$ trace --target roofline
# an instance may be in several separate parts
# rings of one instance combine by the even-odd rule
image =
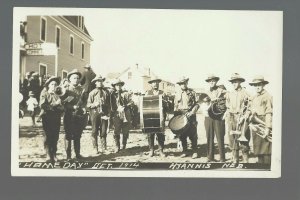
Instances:
[[[67,26],[64,24],[61,23],[63,22],[59,22],[58,19],[64,20],[63,21],[65,22],[73,28],[75,28],[76,32],[74,30],[73,32],[79,36],[81,36],[78,34],[81,34],[86,37],[87,40],[89,40],[88,42],[94,41],[93,40],[93,38],[84,32],[79,30],[79,28],[77,27],[68,20],[63,16],[49,16],[51,18],[57,21],[62,24],[62,25]],[[58,18],[57,20],[56,17]],[[68,26],[67,28],[69,28]]]

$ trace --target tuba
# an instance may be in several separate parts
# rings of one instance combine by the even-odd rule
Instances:
[[[249,128],[255,133],[259,136],[263,138],[264,138],[264,131],[266,127],[265,122],[258,118],[256,114],[252,114],[251,119],[250,117],[250,121],[251,123],[249,124]],[[272,131],[271,134],[265,137],[265,138],[268,142],[272,142]]]

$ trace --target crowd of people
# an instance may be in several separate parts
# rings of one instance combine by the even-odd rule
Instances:
[[[137,92],[133,97],[132,93],[123,89],[124,81],[117,79],[108,87],[105,83],[105,77],[95,74],[88,64],[82,74],[76,68],[67,74],[67,78],[62,80],[58,77],[51,76],[41,83],[36,73],[28,73],[22,84],[21,91],[23,95],[22,105],[26,105],[34,124],[36,111],[38,107],[45,135],[45,147],[47,154],[47,161],[53,162],[57,161],[56,154],[62,115],[65,134],[66,156],[69,161],[72,157],[72,141],[76,158],[81,160],[80,147],[80,140],[88,118],[92,125],[91,137],[94,154],[99,155],[107,150],[107,144],[106,140],[109,129],[113,126],[114,149],[114,153],[125,150],[130,129],[137,126],[139,109],[134,98],[143,94]],[[224,87],[217,84],[220,78],[214,75],[209,75],[205,81],[209,84],[210,89],[203,99],[199,100],[194,90],[188,87],[189,78],[184,77],[177,81],[181,89],[174,97],[172,101],[159,87],[160,79],[153,76],[149,82],[151,89],[143,92],[145,96],[162,95],[163,103],[162,110],[163,116],[161,120],[163,125],[162,130],[148,133],[149,156],[155,156],[154,146],[155,138],[157,138],[160,157],[167,157],[164,151],[165,135],[165,125],[167,113],[171,112],[174,116],[183,115],[187,117],[190,126],[178,135],[182,148],[181,158],[189,156],[187,137],[191,141],[192,159],[199,157],[197,146],[198,137],[197,130],[198,125],[196,114],[200,108],[205,117],[204,123],[207,139],[207,162],[215,162],[214,136],[217,140],[220,157],[219,162],[226,162],[225,154],[224,139],[227,129],[232,155],[230,162],[236,163],[240,162],[239,152],[242,151],[242,162],[248,163],[250,149],[249,142],[252,136],[254,153],[258,158],[258,162],[270,164],[271,160],[272,143],[268,139],[272,133],[272,111],[273,107],[272,96],[263,88],[268,82],[261,76],[255,77],[250,85],[256,88],[256,93],[253,97],[241,86],[245,79],[235,72],[229,80],[233,87],[232,91],[227,91]],[[226,110],[219,119],[211,116],[211,106],[220,102],[224,99]],[[248,124],[255,116],[257,120],[251,123],[262,123],[264,128],[258,130]],[[241,140],[241,136],[245,136],[246,139]]]

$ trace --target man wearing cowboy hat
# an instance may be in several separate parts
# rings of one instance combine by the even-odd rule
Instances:
[[[90,64],[88,64],[84,66],[84,73],[83,71],[82,76],[80,80],[80,84],[81,84],[83,89],[85,90],[84,94],[84,98],[87,99],[90,92],[93,88],[92,87],[92,82],[91,84],[92,80],[96,77],[96,75],[92,69]]]
[[[80,154],[80,141],[81,137],[85,124],[86,112],[85,107],[86,103],[83,97],[84,90],[79,84],[80,79],[82,75],[77,69],[75,69],[68,73],[67,77],[69,81],[69,85],[66,89],[65,95],[63,96],[65,104],[64,125],[66,136],[66,147],[67,159],[71,159],[71,145],[72,139],[74,142],[74,148],[77,160],[82,157]]]
[[[163,115],[162,122],[163,128],[162,132],[152,133],[148,133],[148,142],[150,151],[149,156],[152,157],[154,156],[154,143],[155,135],[157,136],[158,144],[161,158],[166,156],[164,152],[163,153],[165,137],[164,132],[164,126],[166,118],[166,114],[168,107],[165,94],[164,93],[162,90],[159,90],[159,84],[162,80],[158,78],[153,77],[147,82],[151,85],[151,89],[145,92],[146,97],[147,96],[152,95],[162,95],[163,99]]]
[[[266,137],[271,134],[272,126],[273,104],[273,100],[271,95],[264,89],[265,85],[269,83],[269,82],[265,80],[263,76],[258,76],[253,79],[254,80],[250,83],[250,85],[255,87],[256,93],[252,100],[251,109],[251,114],[256,116],[265,123],[265,128],[263,138],[257,135],[254,130],[252,130],[253,146],[254,154],[258,156],[258,163],[263,163],[270,164],[271,162],[272,143],[266,140],[265,137]]]
[[[246,163],[248,162],[249,153],[250,147],[249,149],[250,132],[248,128],[247,126],[246,129],[245,136],[248,141],[238,141],[238,137],[240,137],[240,135],[232,134],[230,134],[235,132],[232,132],[238,130],[237,126],[240,116],[243,112],[243,108],[250,95],[248,94],[244,88],[242,88],[241,84],[246,80],[237,73],[233,73],[229,82],[231,82],[233,86],[233,91],[227,93],[226,98],[226,103],[227,111],[226,119],[228,130],[229,144],[230,148],[232,151],[232,162],[237,163],[239,162],[239,150],[242,150],[243,162]]]
[[[196,94],[192,89],[188,88],[188,84],[189,78],[182,77],[177,83],[181,88],[181,91],[175,95],[174,104],[174,116],[178,115],[183,114],[187,116],[191,125],[188,130],[187,130],[180,135],[179,138],[181,142],[183,151],[181,157],[186,157],[188,156],[187,151],[187,138],[188,136],[191,141],[192,147],[192,153],[193,151],[192,158],[194,159],[198,157],[197,148],[197,138],[198,140],[197,132],[197,128],[196,113],[199,108],[199,106],[196,100]]]
[[[104,84],[102,83],[106,80],[101,75],[97,75],[91,82],[91,83],[95,83],[96,88],[92,90],[89,94],[87,102],[87,108],[90,109],[90,113],[92,126],[92,141],[94,150],[97,155],[98,153],[98,140],[99,130],[100,132],[100,142],[101,146],[100,151],[101,153],[105,151],[107,145],[106,140],[107,134],[108,122],[110,111],[110,96],[108,90],[104,88]]]
[[[120,136],[121,130],[123,134],[122,143],[123,147],[121,148],[125,149],[126,148],[127,140],[129,136],[129,132],[131,124],[132,116],[131,117],[130,107],[133,103],[130,97],[130,94],[122,89],[122,88],[125,83],[119,79],[116,79],[112,84],[112,85],[115,89],[116,90],[112,92],[111,97],[111,113],[113,117],[114,130],[115,152],[116,153],[120,151]]]
[[[220,162],[225,162],[225,150],[224,146],[225,126],[225,121],[221,119],[222,120],[213,119],[207,114],[205,118],[204,122],[207,138],[207,162],[215,161],[214,160],[214,138],[216,134],[217,139],[220,157]],[[208,97],[206,99],[209,104],[213,101],[214,101],[224,96],[225,96],[226,93],[217,86],[217,82],[218,82],[220,78],[214,75],[209,75],[207,79],[205,80],[208,84],[209,82],[210,89],[208,93]]]

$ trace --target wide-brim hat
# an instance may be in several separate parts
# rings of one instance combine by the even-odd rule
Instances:
[[[58,84],[59,86],[60,80],[59,78],[55,76],[52,76],[46,80],[45,85],[46,86],[48,86],[50,82],[55,81],[57,82],[57,86]]]
[[[263,76],[258,76],[254,77],[253,81],[248,84],[252,86],[260,83],[266,84],[270,83],[266,80],[265,80]]]
[[[232,74],[232,75],[229,81],[230,82],[232,82],[238,80],[242,82],[246,81],[245,80],[244,78],[239,75],[241,74],[236,73]]]
[[[40,75],[36,72],[32,73],[32,76],[38,76]]]
[[[115,79],[117,80],[113,81],[111,85],[113,86],[118,85],[122,85],[122,86],[126,83],[120,79]]]
[[[84,67],[84,68],[89,69],[91,68],[91,65],[90,64],[86,64]]]
[[[29,96],[34,96],[35,95],[33,91],[29,91],[29,95],[28,93]]]
[[[82,74],[76,69],[75,69],[73,70],[67,74],[67,78],[69,79],[71,75],[76,74],[79,76],[80,79],[82,76]]]
[[[104,82],[105,81],[105,77],[103,77],[100,75],[97,76],[90,82],[94,83],[96,81],[100,81]]]
[[[211,80],[214,80],[219,81],[220,79],[220,78],[212,74],[210,75],[209,75],[205,81],[208,82]]]
[[[182,77],[175,83],[180,84],[185,83],[189,81],[189,78],[183,77]]]
[[[161,82],[162,80],[161,79],[156,77],[152,77],[148,82],[150,84],[154,82]]]

